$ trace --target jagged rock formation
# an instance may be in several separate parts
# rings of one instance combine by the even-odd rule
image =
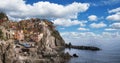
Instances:
[[[40,62],[45,63],[56,63],[54,62],[59,63],[61,59],[63,61],[60,63],[63,63],[64,59],[62,55],[61,54],[60,52],[59,54],[59,50],[64,49],[65,43],[64,41],[57,30],[55,28],[54,24],[51,22],[47,20],[43,19],[39,19],[35,18],[36,19],[31,18],[33,19],[23,20],[18,22],[10,21],[9,20],[6,16],[2,16],[2,18],[1,19],[0,17],[1,22],[0,27],[1,32],[0,35],[0,63],[42,63]],[[3,18],[6,18],[5,21]],[[53,60],[52,61],[52,62],[49,61]],[[54,57],[56,58],[51,58]],[[0,15],[1,17],[1,13]]]

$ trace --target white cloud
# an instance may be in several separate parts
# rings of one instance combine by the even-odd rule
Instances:
[[[62,18],[58,19],[57,19],[53,21],[52,22],[56,25],[63,26],[67,27],[80,24],[81,22],[77,20],[73,20],[73,22],[71,19],[67,19]]]
[[[115,21],[120,21],[120,14],[116,14],[118,13],[111,15],[107,16],[107,18],[105,19]]]
[[[100,4],[105,5],[110,5],[119,4],[120,0],[104,0],[100,2],[102,3]]]
[[[108,13],[115,13],[106,17],[107,20],[118,21],[120,21],[120,7],[113,9],[108,11]]]
[[[71,39],[72,38],[79,38],[77,39],[82,38],[94,37],[96,35],[92,32],[82,32],[84,33],[76,32],[62,32],[64,33],[60,33],[62,37],[63,36],[65,38]]]
[[[96,38],[100,39],[100,36],[102,38],[106,37],[107,38],[113,38],[113,36],[115,36],[120,37],[120,33],[118,32],[111,33],[109,32],[103,32],[100,34],[96,34],[92,32],[64,32],[60,33],[61,35],[62,36],[68,38],[79,38],[77,39],[84,38]]]
[[[120,29],[120,23],[114,23],[110,25],[112,28],[116,29]]]
[[[105,23],[101,22],[99,23],[94,23],[90,24],[90,27],[93,28],[102,28],[107,26]]]
[[[84,26],[86,26],[87,21],[82,20],[82,21],[77,20],[73,19],[75,20],[63,18],[59,18],[52,21],[55,25],[63,26],[67,27],[75,25],[79,25],[83,27]]]
[[[111,32],[113,33],[108,32],[104,32],[100,34],[96,34],[92,32],[62,32],[60,33],[61,35],[64,39],[66,43],[72,42],[70,43],[76,44],[74,43],[78,44],[79,41],[79,43],[83,43],[84,46],[86,42],[88,43],[89,42],[95,42],[95,43],[99,41],[101,42],[101,40],[105,41],[103,40],[110,40],[108,41],[115,40],[120,40],[119,37],[120,39],[120,33],[118,32],[113,32],[115,33]],[[114,38],[113,39],[113,37],[114,37]],[[92,44],[93,44],[94,43],[92,43]],[[82,45],[83,44],[81,44],[81,45]]]
[[[89,4],[87,3],[80,3],[74,2],[71,4],[63,6],[65,5],[62,5],[54,3],[47,2],[47,1],[45,2],[41,1],[34,3],[32,4],[34,5],[27,4],[26,5],[25,0],[0,0],[1,1],[0,4],[0,10],[2,10],[6,12],[10,17],[16,18],[20,18],[35,17],[50,18],[77,18],[77,15],[78,13],[86,11],[89,7]]]
[[[120,12],[120,7],[113,9],[108,11],[109,13],[113,13]]]
[[[78,27],[78,30],[83,31],[89,31],[89,29],[80,27],[79,29]]]
[[[96,21],[98,19],[96,15],[91,15],[87,17],[89,18],[88,19],[91,21]]]
[[[103,32],[101,36],[103,37],[101,38],[110,38],[111,39],[120,38],[120,33],[118,32],[111,33],[109,32]]]
[[[92,42],[91,46],[93,44],[95,45],[93,46],[97,45],[93,43],[95,43],[100,42],[100,43],[104,41],[107,40],[108,40],[108,42],[112,40],[116,41],[114,40],[120,40],[120,33],[118,32],[111,32],[113,33],[108,32],[104,32],[100,34],[96,34],[92,32],[64,32],[60,33],[63,38],[67,44],[68,43],[71,42],[72,44],[76,44],[76,45],[80,43],[80,45],[88,45],[89,43],[89,46],[91,42]],[[102,39],[103,41],[101,41]]]
[[[98,1],[94,3],[95,2],[91,3],[91,5],[96,6],[100,6],[111,5],[120,4],[120,0],[102,0]]]
[[[86,23],[89,21],[81,20],[79,24],[80,24],[81,28],[82,27],[86,26]]]
[[[116,31],[117,29],[110,28],[106,28],[105,31]]]

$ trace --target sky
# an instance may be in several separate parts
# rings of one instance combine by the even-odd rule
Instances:
[[[51,21],[55,24],[56,28],[60,33],[62,37],[63,37],[66,42],[75,41],[79,42],[82,41],[94,39],[101,39],[110,40],[114,39],[115,40],[120,39],[120,0],[0,0],[0,11],[5,12],[8,16],[10,20],[18,21],[23,19],[36,18],[47,19]]]

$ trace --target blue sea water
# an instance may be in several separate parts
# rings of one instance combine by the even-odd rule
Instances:
[[[100,48],[103,50],[98,51],[94,51],[84,50],[70,49],[71,50],[67,49],[66,48],[65,52],[69,52],[72,56],[75,52],[79,57],[77,58],[72,58],[67,62],[70,63],[120,63],[120,40],[100,40],[98,41],[84,42],[79,41],[81,42],[74,42],[71,44],[78,45],[84,45],[95,46]]]

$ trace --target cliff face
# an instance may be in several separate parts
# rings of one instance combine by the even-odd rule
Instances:
[[[51,22],[47,20],[43,19],[29,19],[27,20],[23,20],[18,22],[14,22],[10,21],[9,20],[5,22],[0,25],[0,29],[2,32],[2,38],[0,38],[0,63],[21,63],[25,62],[32,63],[42,62],[48,60],[46,61],[50,61],[50,59],[45,59],[46,57],[51,56],[58,55],[59,57],[58,53],[59,53],[58,51],[62,49],[64,49],[65,43],[64,41],[57,30],[55,28],[54,24]]]

